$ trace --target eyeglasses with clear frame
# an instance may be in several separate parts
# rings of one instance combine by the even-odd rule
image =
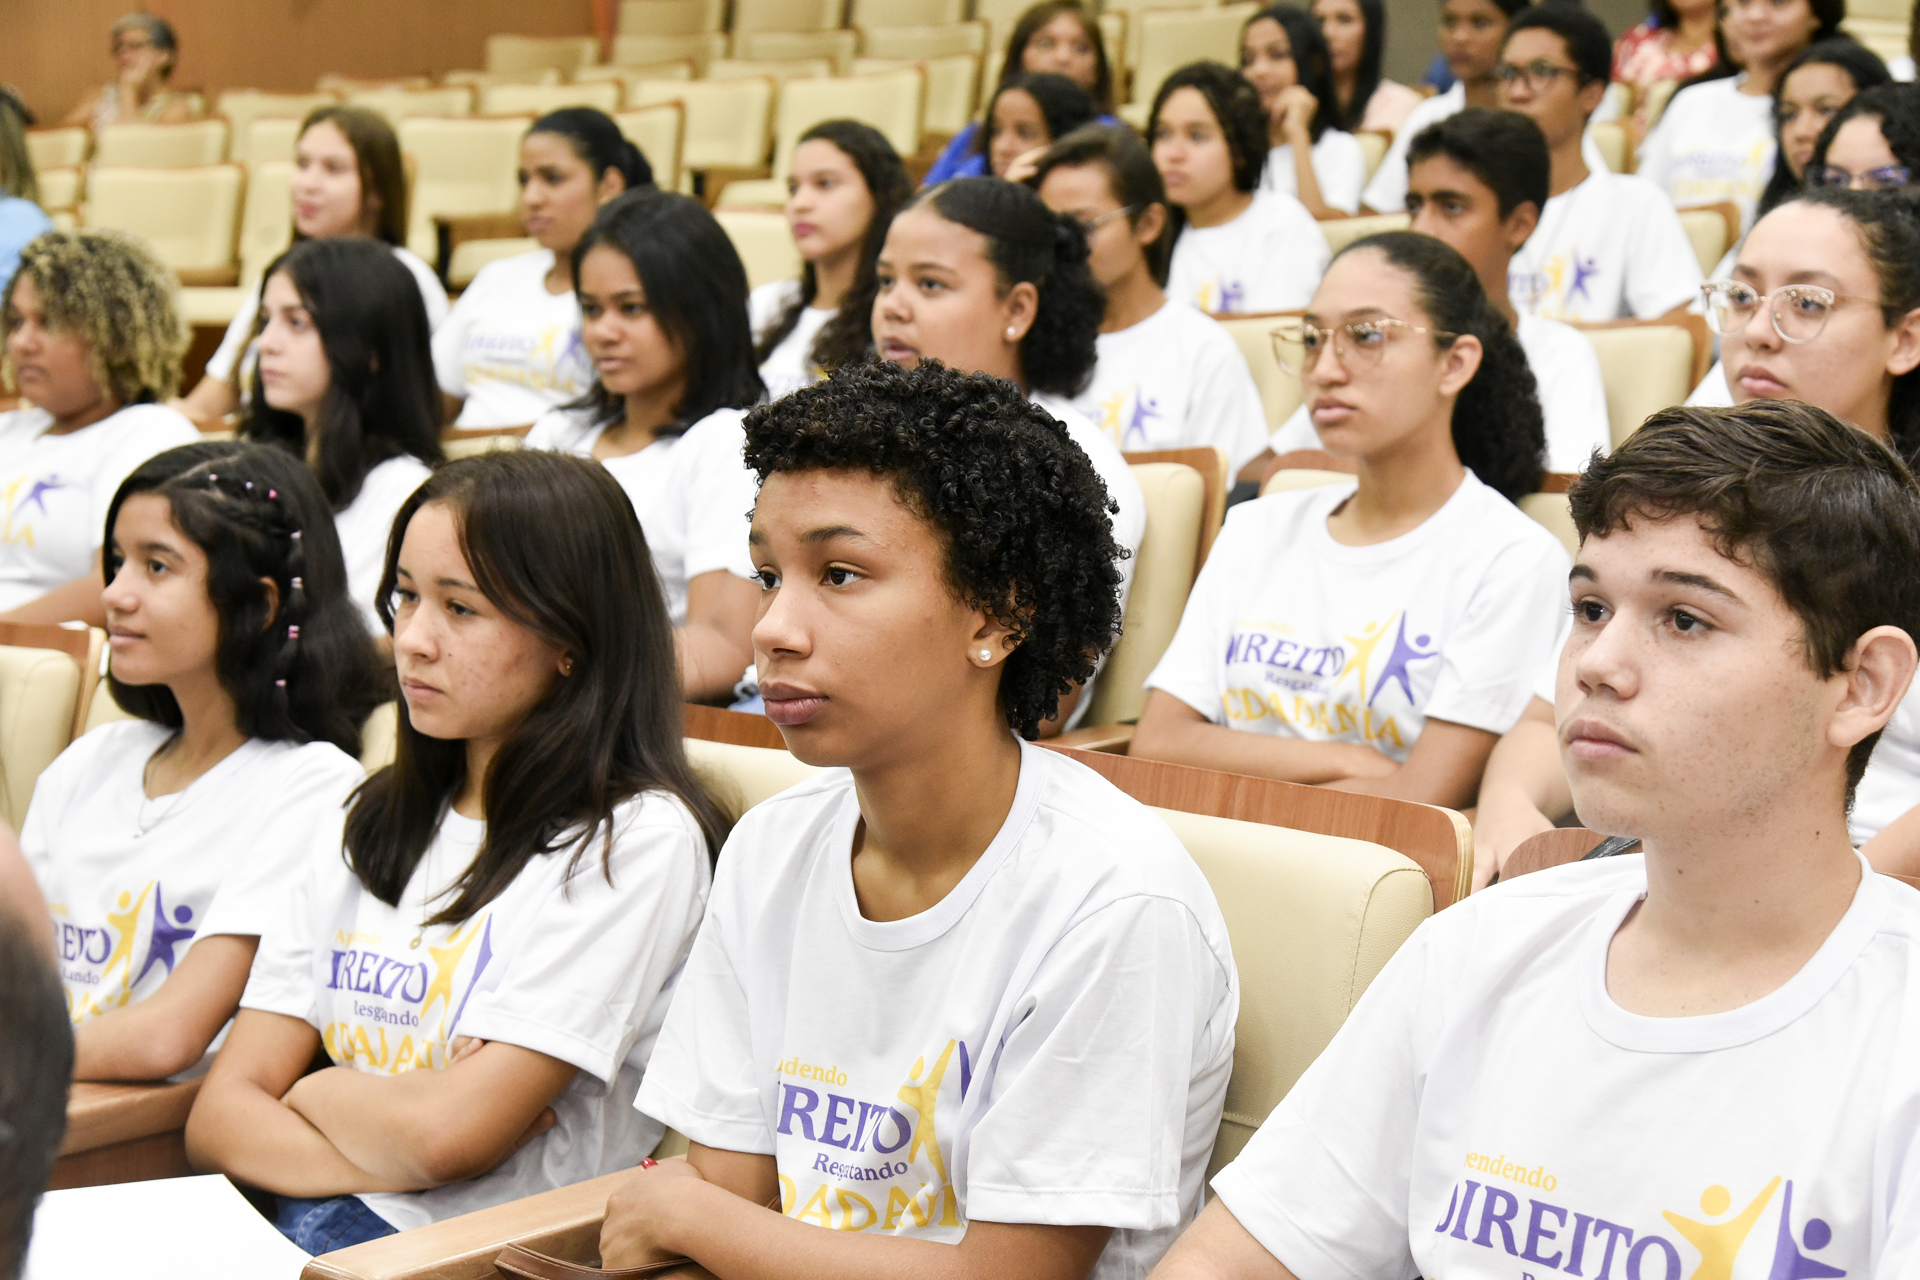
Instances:
[[[1897,164],[1875,167],[1856,174],[1837,166],[1825,164],[1808,166],[1804,181],[1808,187],[1845,188],[1860,190],[1898,190],[1906,187],[1912,182],[1912,171],[1906,166]]]
[[[1140,205],[1130,205],[1101,214],[1088,219],[1075,219],[1090,241],[1097,231],[1109,223],[1121,218],[1131,216],[1139,211]]]
[[[1451,342],[1460,335],[1388,317],[1380,317],[1328,328],[1307,324],[1304,320],[1283,322],[1269,331],[1275,356],[1285,371],[1302,376],[1314,367],[1323,351],[1330,343],[1336,359],[1348,372],[1360,372],[1379,365],[1393,333],[1426,334],[1438,341]]]
[[[1767,302],[1773,329],[1781,340],[1795,345],[1811,341],[1822,332],[1833,310],[1846,305],[1881,305],[1878,299],[1841,295],[1822,286],[1806,284],[1785,285],[1765,295],[1738,281],[1712,281],[1699,286],[1706,302],[1706,319],[1714,332],[1725,335],[1746,329],[1760,303]]]
[[[1539,93],[1549,90],[1563,75],[1578,78],[1580,72],[1576,68],[1556,65],[1537,58],[1529,64],[1499,63],[1494,70],[1494,78],[1502,84],[1509,84],[1519,81],[1529,93]]]

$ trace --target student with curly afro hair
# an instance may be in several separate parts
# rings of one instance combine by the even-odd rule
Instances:
[[[1024,742],[1068,683],[1085,678],[1120,622],[1109,501],[1098,475],[1060,426],[1002,381],[925,366],[855,366],[749,415],[746,458],[762,479],[750,537],[764,592],[753,642],[768,709],[798,759],[832,770],[751,810],[734,829],[636,1105],[690,1137],[689,1156],[632,1176],[611,1198],[600,1247],[608,1268],[687,1255],[716,1275],[891,1277],[907,1274],[1059,1280],[1144,1275],[1197,1206],[1230,1065],[1238,984],[1219,909],[1206,883],[1161,819],[1079,764]]]
[[[101,549],[106,509],[124,477],[157,453],[200,439],[191,421],[162,403],[176,391],[188,336],[177,309],[173,276],[143,244],[117,231],[89,229],[43,234],[23,249],[19,269],[0,297],[0,374],[28,405],[0,416],[0,621],[45,623],[81,620],[103,627]]]
[[[1151,691],[1132,748],[1133,755],[1460,808],[1472,800],[1491,749],[1528,706],[1535,676],[1556,653],[1569,620],[1564,601],[1569,560],[1558,540],[1514,505],[1542,479],[1546,438],[1526,356],[1465,258],[1440,240],[1410,231],[1363,238],[1336,257],[1302,320],[1275,329],[1279,357],[1302,376],[1304,396],[1325,449],[1357,463],[1358,481],[1276,493],[1234,509],[1193,589],[1174,640],[1148,681]]]

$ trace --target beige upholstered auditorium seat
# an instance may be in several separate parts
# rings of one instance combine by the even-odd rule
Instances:
[[[1108,44],[1110,58],[1118,52],[1133,75],[1132,81],[1137,87],[1142,79],[1139,75],[1147,26],[1145,16],[1148,11],[1183,10],[1211,10],[1217,15],[1223,12],[1237,16],[1241,23],[1259,8],[1258,4],[1246,3],[1221,6],[1206,0],[1107,0],[1102,6],[1103,13],[1112,13],[1124,19],[1126,25],[1123,41]],[[1151,95],[1136,88],[1129,98],[1132,102],[1151,103]],[[1232,57],[1226,59],[1229,65],[1238,66],[1236,42]],[[1216,17],[1217,25],[1225,25],[1225,18]],[[1237,24],[1234,37],[1237,42]]]
[[[187,168],[222,163],[227,157],[229,126],[224,119],[212,118],[177,124],[129,123],[109,125],[97,132],[92,163],[97,167]]]
[[[728,38],[724,32],[715,31],[683,35],[620,35],[615,38],[610,55],[610,64],[624,66],[642,66],[680,60],[691,61],[700,74],[714,60],[725,57]]]
[[[1171,8],[1157,4],[1129,14],[1128,51],[1132,73],[1130,101],[1150,105],[1161,83],[1175,70],[1197,60],[1215,60],[1237,67],[1240,28],[1259,7],[1250,3],[1204,8]]]
[[[398,703],[389,701],[376,708],[363,725],[363,739],[360,761],[369,774],[393,762],[397,738]]]
[[[89,732],[103,725],[133,718],[114,701],[106,678],[103,674],[97,681],[95,691],[88,708],[82,732]]]
[[[835,74],[833,60],[824,57],[768,59],[718,58],[709,64],[705,79],[719,81],[756,77],[771,78],[777,86],[795,79],[813,79],[830,77]]]
[[[183,285],[220,285],[237,283],[236,241],[245,177],[240,165],[218,164],[195,168],[95,168],[91,175],[84,223],[126,231],[143,239],[166,266],[174,270]]]
[[[1348,245],[1367,236],[1388,231],[1408,230],[1411,218],[1405,212],[1397,213],[1385,213],[1321,221],[1319,226],[1332,252],[1336,254]]]
[[[39,775],[72,740],[86,716],[82,693],[91,695],[93,681],[86,677],[90,660],[97,668],[100,633],[46,626],[6,625],[0,627],[0,817],[17,831],[24,820]]]
[[[1358,131],[1355,136],[1360,143],[1365,160],[1366,172],[1369,180],[1377,170],[1392,142],[1392,134],[1386,131],[1374,130]]]
[[[834,75],[845,75],[849,72],[858,47],[858,33],[849,28],[815,32],[751,31],[737,33],[733,38],[731,51],[734,58],[743,60],[780,61],[807,59],[825,59],[830,65]]]
[[[1601,367],[1603,386],[1607,397],[1613,445],[1618,448],[1653,412],[1683,403],[1703,374],[1711,356],[1711,345],[1702,317],[1688,316],[1678,320],[1630,321],[1591,326],[1577,326],[1594,345]]]
[[[644,81],[629,87],[627,98],[629,110],[667,101],[681,101],[685,110],[682,164],[686,170],[743,169],[764,171],[771,141],[771,118],[776,89],[774,80],[765,76],[723,81]]]
[[[1271,332],[1283,318],[1298,318],[1299,312],[1238,315],[1218,315],[1214,317],[1234,339],[1246,361],[1259,391],[1270,430],[1277,430],[1300,405],[1302,394],[1299,376],[1283,369],[1275,355]]]
[[[871,58],[929,59],[961,54],[982,55],[987,49],[988,32],[986,24],[977,20],[936,25],[885,25],[873,24],[860,26],[862,56]]]
[[[476,93],[471,86],[455,84],[422,90],[380,89],[360,90],[347,94],[347,104],[367,108],[384,116],[397,133],[405,120],[416,117],[463,117],[471,114]]]
[[[1210,504],[1209,499],[1223,482],[1227,464],[1224,454],[1211,449],[1194,453],[1214,455],[1197,467],[1174,461],[1138,461],[1147,455],[1128,455],[1130,469],[1145,498],[1146,518],[1143,540],[1134,563],[1132,583],[1125,609],[1122,631],[1094,683],[1092,700],[1082,722],[1098,727],[1137,720],[1146,701],[1144,683],[1174,635],[1199,568],[1202,546],[1210,544],[1225,502]]]
[[[734,34],[756,31],[821,31],[839,27],[843,0],[734,0],[731,27]]]
[[[1521,511],[1557,537],[1571,557],[1577,558],[1580,542],[1570,511],[1568,494],[1563,490],[1559,492],[1541,492],[1522,496],[1517,504]]]
[[[721,208],[714,214],[740,256],[751,287],[798,277],[803,266],[783,212]]]
[[[253,120],[244,136],[244,155],[236,154],[236,160],[242,160],[251,167],[276,161],[289,162],[294,161],[301,124],[301,119],[283,117],[267,117]],[[236,150],[241,151],[240,137],[236,134]]]
[[[239,245],[240,279],[248,283],[260,279],[268,265],[291,245],[293,230],[290,184],[294,166],[287,160],[275,160],[253,165],[242,215]]]
[[[85,127],[51,127],[28,130],[25,136],[29,155],[37,172],[52,168],[76,167],[86,163],[92,136]]]
[[[445,72],[440,78],[442,87],[463,86],[471,89],[476,96],[485,88],[503,85],[551,85],[561,83],[565,78],[560,70],[551,66],[510,71],[484,71],[468,69],[458,69]]]
[[[930,27],[963,23],[967,16],[965,0],[850,0],[847,16],[847,25],[862,28],[889,27]]]
[[[961,53],[921,59],[882,57],[864,57],[853,60],[853,74],[860,75],[917,67],[925,74],[925,97],[922,116],[922,141],[949,139],[971,122],[978,105],[978,92],[981,76],[981,58],[976,54]]]
[[[901,155],[913,155],[919,147],[924,96],[924,73],[916,67],[862,76],[788,81],[782,88],[775,116],[773,177],[765,181],[732,183],[721,192],[719,205],[741,207],[784,205],[786,198],[785,178],[800,134],[821,121],[844,118],[863,121],[878,129]]]
[[[238,162],[253,164],[263,159],[291,159],[291,143],[284,154],[261,155],[255,148],[255,137],[251,128],[257,121],[270,120],[281,122],[283,131],[297,129],[298,121],[316,108],[335,103],[338,99],[330,93],[292,94],[268,93],[250,89],[222,92],[216,100],[215,112],[227,119],[231,127],[231,158]],[[278,135],[265,135],[271,139]]]
[[[722,31],[725,27],[726,0],[627,0],[619,6],[616,22],[617,35],[658,35],[665,36],[699,34]]]
[[[1589,135],[1611,171],[1615,173],[1631,173],[1631,143],[1625,125],[1618,121],[1607,121],[1590,125]]]
[[[44,211],[75,211],[79,207],[84,185],[84,169],[77,167],[38,169],[37,174],[40,190],[40,203]]]
[[[682,101],[674,100],[635,108],[615,114],[613,118],[625,136],[640,149],[652,168],[656,185],[667,190],[680,190],[683,170],[683,157],[686,126],[686,110]]]
[[[695,76],[695,68],[691,60],[683,59],[659,63],[644,67],[626,67],[609,64],[583,69],[574,76],[573,83],[582,84],[605,80],[616,83],[621,87],[623,105],[632,106],[627,96],[632,86],[647,80],[691,81]]]
[[[1715,204],[1679,210],[1679,217],[1692,245],[1703,274],[1711,274],[1730,246],[1737,242],[1741,233],[1740,209],[1729,201]]]
[[[551,69],[567,72],[598,62],[600,45],[594,36],[535,37],[519,35],[497,34],[487,37],[485,44],[485,69],[490,72],[508,72]]]
[[[518,207],[519,193],[517,178],[520,142],[531,121],[528,117],[462,118],[415,117],[402,120],[398,129],[401,149],[414,163],[414,182],[410,206],[406,246],[428,263],[436,260],[439,249],[434,218],[511,213]]]
[[[512,115],[542,115],[565,107],[589,106],[610,114],[620,108],[623,87],[617,82],[601,80],[574,84],[537,85],[498,85],[485,88],[480,93],[479,114],[489,116]]]
[[[1376,841],[1160,808],[1163,816],[1208,879],[1223,911],[1239,975],[1241,998],[1233,1066],[1209,1174],[1231,1160],[1332,1037],[1387,960],[1433,910],[1434,894],[1419,864]],[[512,1241],[572,1260],[591,1260],[616,1174],[318,1257],[301,1274],[305,1280],[491,1280],[493,1256]],[[697,769],[721,788],[723,802],[750,806],[804,779],[813,771],[781,751],[688,739],[687,747]],[[1087,764],[1147,776],[1206,775],[1206,771],[1096,757]],[[1353,823],[1356,829],[1377,827],[1381,811],[1436,818],[1444,812],[1362,796],[1343,798],[1368,801],[1370,821]],[[1299,793],[1313,790],[1213,773],[1206,781],[1229,789],[1243,782]]]

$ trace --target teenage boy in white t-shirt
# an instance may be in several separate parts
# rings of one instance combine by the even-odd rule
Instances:
[[[1539,225],[1512,261],[1509,285],[1517,305],[1540,316],[1572,321],[1607,321],[1627,317],[1649,319],[1684,310],[1697,298],[1701,272],[1690,242],[1668,195],[1643,178],[1590,168],[1583,154],[1582,140],[1587,121],[1603,100],[1611,71],[1612,47],[1606,27],[1589,12],[1575,5],[1535,5],[1512,20],[1497,72],[1501,107],[1533,118],[1545,135],[1551,154],[1550,197],[1539,214]]]
[[[1081,765],[1026,743],[1070,681],[1085,680],[1120,622],[1114,544],[1098,475],[1057,424],[1000,381],[927,364],[850,366],[748,416],[746,460],[763,478],[750,538],[765,591],[754,639],[761,693],[795,756],[830,770],[747,813],[724,848],[709,908],[635,1105],[691,1138],[690,1156],[637,1173],[613,1193],[600,1243],[604,1266],[630,1266],[685,1254],[719,1277],[1115,1277],[1144,1275],[1197,1209],[1231,1060],[1238,984],[1218,906],[1192,861],[1158,818]]]
[[[1219,1198],[1155,1274],[1162,1278],[1486,1276],[1909,1277],[1920,1262],[1920,894],[1872,871],[1847,841],[1845,810],[1875,741],[1914,676],[1920,612],[1920,488],[1888,448],[1816,408],[1767,400],[1730,410],[1667,409],[1580,478],[1571,499],[1583,546],[1570,580],[1575,625],[1558,670],[1559,738],[1581,820],[1598,831],[1640,839],[1645,853],[1561,866],[1476,895],[1423,925],[1381,973],[1327,1049],[1213,1186]]]

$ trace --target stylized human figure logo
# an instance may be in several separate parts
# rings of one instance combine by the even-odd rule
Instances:
[[[1569,299],[1578,295],[1590,295],[1588,291],[1588,281],[1598,273],[1597,259],[1590,257],[1584,260],[1580,259],[1576,254],[1573,258],[1573,278],[1567,293]]]
[[[1402,612],[1397,636],[1387,662],[1377,679],[1373,698],[1367,699],[1366,705],[1371,706],[1388,685],[1397,679],[1409,703],[1415,701],[1410,684],[1409,664],[1417,660],[1438,656],[1438,650],[1415,648],[1430,643],[1430,635],[1423,634],[1415,637],[1414,646],[1406,643],[1407,616]]]
[[[1702,1261],[1689,1280],[1731,1280],[1734,1264],[1744,1242],[1782,1181],[1777,1175],[1738,1216],[1718,1223],[1696,1221],[1665,1210],[1662,1216],[1702,1254]],[[1727,1212],[1732,1202],[1731,1192],[1725,1186],[1713,1185],[1705,1189],[1700,1198],[1700,1208],[1711,1218]]]
[[[916,1060],[909,1074],[909,1082],[898,1090],[898,1098],[914,1110],[916,1117],[912,1137],[906,1153],[906,1159],[910,1164],[924,1147],[937,1174],[941,1187],[950,1181],[938,1143],[936,1129],[936,1111],[939,1092],[954,1049],[955,1041],[950,1040],[931,1069],[927,1072],[924,1056]]]
[[[1378,623],[1368,623],[1360,636],[1343,635],[1343,638],[1355,646],[1354,651],[1334,679],[1336,685],[1350,673],[1358,672],[1360,700],[1367,703],[1367,671],[1372,651],[1386,636],[1386,629]]]
[[[183,905],[174,909],[171,920],[164,904],[161,888],[156,882],[154,889],[154,909],[146,958],[139,972],[130,985],[137,987],[155,964],[164,964],[167,975],[172,975],[176,961],[176,946],[195,937],[195,928],[189,923],[193,918],[192,908]]]
[[[423,1025],[437,998],[441,1001],[441,1018],[437,1037],[444,1045],[449,1029],[457,1022],[457,1012],[453,1006],[455,982],[462,959],[475,940],[490,937],[490,913],[447,936],[445,945],[437,947],[429,945],[427,949],[435,972],[422,998],[419,1014]],[[483,939],[482,950],[468,984],[468,995],[490,956],[489,947]]]
[[[100,987],[103,992],[108,977],[117,966],[121,969],[121,991],[119,1001],[102,1007],[116,1007],[126,1003],[133,981],[131,974],[132,953],[139,921],[144,912],[145,905],[156,884],[150,880],[142,889],[136,901],[130,893],[122,891],[117,900],[120,911],[107,913],[108,925],[115,931],[115,943],[100,973]]]
[[[1776,1252],[1767,1280],[1828,1280],[1846,1275],[1845,1271],[1802,1254],[1793,1239],[1792,1216],[1793,1183],[1789,1180],[1785,1185],[1776,1234]],[[1811,1218],[1806,1224],[1800,1241],[1809,1252],[1817,1252],[1832,1242],[1832,1231],[1828,1223],[1821,1218]]]

